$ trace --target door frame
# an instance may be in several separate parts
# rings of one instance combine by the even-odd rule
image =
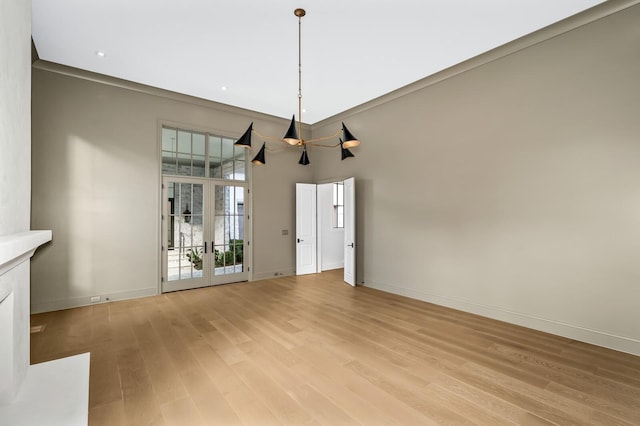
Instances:
[[[321,210],[321,205],[319,201],[319,191],[316,190],[316,270],[315,274],[322,272],[322,238],[320,230]],[[321,180],[313,184],[317,187],[321,185],[330,184],[340,182],[344,182],[350,179],[353,179],[354,194],[353,207],[353,230],[355,238],[353,242],[355,247],[357,236],[356,230],[357,226],[355,191],[355,177],[351,176],[350,177],[340,178],[332,178],[324,180]],[[354,287],[357,283],[357,268],[356,259],[354,255],[353,270],[353,283],[347,282]],[[349,244],[345,242],[342,246],[343,248],[343,259],[346,255],[346,245]],[[297,243],[296,245],[296,264],[297,262]],[[346,213],[346,205],[345,207],[345,215]]]
[[[160,269],[158,294],[175,291],[205,287],[252,280],[252,248],[251,241],[252,237],[251,214],[252,203],[250,182],[244,181],[217,179],[203,177],[164,175],[161,178],[160,238],[159,252],[160,260]],[[178,286],[171,288],[168,279],[168,224],[165,225],[165,220],[169,221],[168,203],[164,202],[168,199],[168,182],[173,182],[203,185],[203,242],[208,245],[206,250],[207,256],[203,257],[202,267],[203,277],[189,280],[191,285],[187,287]],[[215,268],[211,265],[212,259],[214,230],[215,222],[215,203],[214,196],[216,186],[230,186],[241,187],[245,189],[244,201],[244,237],[243,260],[245,278],[238,280],[230,274],[228,279],[219,279],[216,283]],[[223,278],[226,275],[218,275]]]

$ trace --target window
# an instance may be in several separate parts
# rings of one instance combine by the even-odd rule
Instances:
[[[246,181],[246,149],[234,146],[235,140],[219,136],[163,126],[162,131],[162,174],[201,177]]]
[[[338,182],[333,184],[333,228],[344,228],[344,194],[343,189],[344,187],[343,182]]]

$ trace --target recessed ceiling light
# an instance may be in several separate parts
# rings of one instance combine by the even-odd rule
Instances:
[[[226,86],[222,86],[221,89],[223,91],[227,91],[228,87]]]
[[[102,51],[96,51],[95,54],[100,57],[105,57],[105,53]]]
[[[308,109],[304,108],[303,107],[302,112],[306,113],[308,111],[306,110]]]

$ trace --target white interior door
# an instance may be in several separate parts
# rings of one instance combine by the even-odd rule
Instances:
[[[356,240],[355,229],[355,178],[349,178],[344,181],[344,269],[344,281],[353,286],[356,286],[356,271],[355,267],[356,257],[356,248],[355,244]]]
[[[316,273],[317,271],[316,211],[316,184],[310,184],[296,183],[296,275],[300,275]]]

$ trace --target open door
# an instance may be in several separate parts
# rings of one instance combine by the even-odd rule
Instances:
[[[317,252],[316,229],[316,184],[310,184],[296,183],[296,275],[301,275],[315,273],[317,272]]]
[[[356,257],[355,212],[355,178],[349,178],[344,181],[344,281],[352,286],[356,286],[356,275],[355,262]]]

